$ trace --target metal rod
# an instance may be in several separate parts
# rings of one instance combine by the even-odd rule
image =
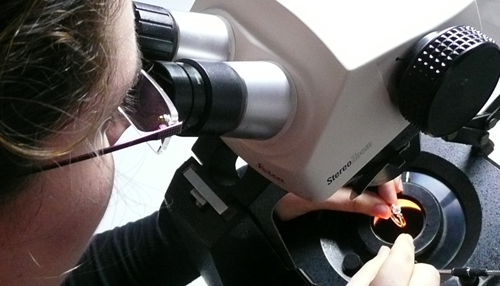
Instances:
[[[500,276],[500,270],[489,270],[485,269],[475,268],[464,267],[464,268],[441,269],[437,270],[441,275],[462,276],[470,277],[483,276]]]

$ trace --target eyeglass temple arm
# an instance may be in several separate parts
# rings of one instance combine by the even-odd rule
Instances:
[[[90,159],[93,158],[104,155],[123,149],[146,142],[155,140],[159,140],[174,136],[180,134],[182,130],[182,122],[178,122],[165,128],[160,130],[154,131],[147,135],[131,141],[97,150],[97,151],[84,154],[71,158],[49,164],[42,166],[33,167],[24,174],[27,175],[49,170]]]

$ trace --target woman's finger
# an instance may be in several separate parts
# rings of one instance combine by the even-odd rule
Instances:
[[[382,246],[379,251],[377,255],[371,260],[366,263],[350,280],[347,286],[365,286],[370,284],[377,274],[381,266],[390,253],[390,249],[386,246]]]
[[[402,186],[402,181],[400,176],[395,179],[378,186],[378,193],[380,196],[388,205],[397,204],[397,193],[401,193],[403,191]]]
[[[378,194],[371,191],[365,191],[359,195],[355,193],[350,188],[342,188],[336,192],[329,198],[325,201],[317,202],[308,201],[290,193],[284,196],[277,204],[275,208],[276,213],[284,220],[289,220],[314,210],[332,210],[361,213],[386,219],[390,218],[391,212],[389,205],[397,203],[397,192],[400,192],[402,184],[399,176],[398,178],[388,182],[378,187]]]
[[[342,188],[331,197],[321,204],[320,207],[324,209],[329,209],[341,211],[361,213],[366,215],[380,217],[386,219],[390,217],[391,211],[386,201],[377,194],[370,191],[365,191],[358,196],[353,196],[353,191],[350,189]]]
[[[342,188],[325,201],[315,202],[308,201],[290,193],[285,195],[275,206],[275,211],[282,220],[289,220],[309,212],[317,210],[332,210],[361,213],[372,216],[375,216],[387,219],[391,216],[391,211],[387,203],[380,196],[375,193],[370,191],[366,191],[353,199],[353,191],[350,189]]]
[[[389,255],[380,268],[377,276],[373,280],[370,286],[404,286],[408,285],[411,279],[414,266],[414,251],[413,238],[407,234],[399,235],[390,251]],[[419,284],[423,286],[427,284]]]
[[[311,211],[318,210],[316,205],[317,203],[306,200],[299,197],[291,193],[289,193],[279,200],[275,206],[274,210],[276,214],[280,217],[280,219],[285,221],[290,220],[297,217],[307,213]]]
[[[440,286],[440,276],[436,268],[431,265],[427,264],[416,264],[414,267],[410,282],[409,282],[408,286],[419,286],[423,285],[428,286]]]

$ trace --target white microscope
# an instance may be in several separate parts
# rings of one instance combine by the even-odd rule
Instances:
[[[373,1],[342,1],[196,0],[191,12],[169,11],[161,7],[135,2],[138,39],[150,74],[171,98],[184,124],[183,135],[201,137],[192,149],[196,155],[180,167],[166,195],[165,205],[208,285],[341,285],[382,245],[390,245],[394,230],[374,225],[372,218],[337,213],[313,214],[279,232],[272,218],[274,203],[287,191],[312,201],[326,199],[344,185],[361,192],[403,174],[405,181],[404,199],[419,205],[419,212],[403,209],[413,221],[417,256],[439,268],[494,267],[479,248],[498,240],[482,226],[496,198],[484,193],[484,183],[476,175],[496,173],[497,168],[484,158],[494,148],[487,131],[498,122],[497,100],[486,106],[500,77],[500,49],[493,39],[484,34],[477,2],[473,0]],[[443,276],[443,285],[470,285],[483,280]],[[249,165],[238,171],[233,165],[239,156]]]

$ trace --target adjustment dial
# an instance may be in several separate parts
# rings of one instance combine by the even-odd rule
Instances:
[[[397,92],[392,98],[398,105],[403,116],[423,132],[432,136],[441,137],[452,133],[463,127],[480,111],[492,93],[498,81],[500,73],[500,50],[494,41],[479,31],[469,26],[455,26],[440,32],[433,32],[421,39],[413,48],[405,58],[397,86]]]

